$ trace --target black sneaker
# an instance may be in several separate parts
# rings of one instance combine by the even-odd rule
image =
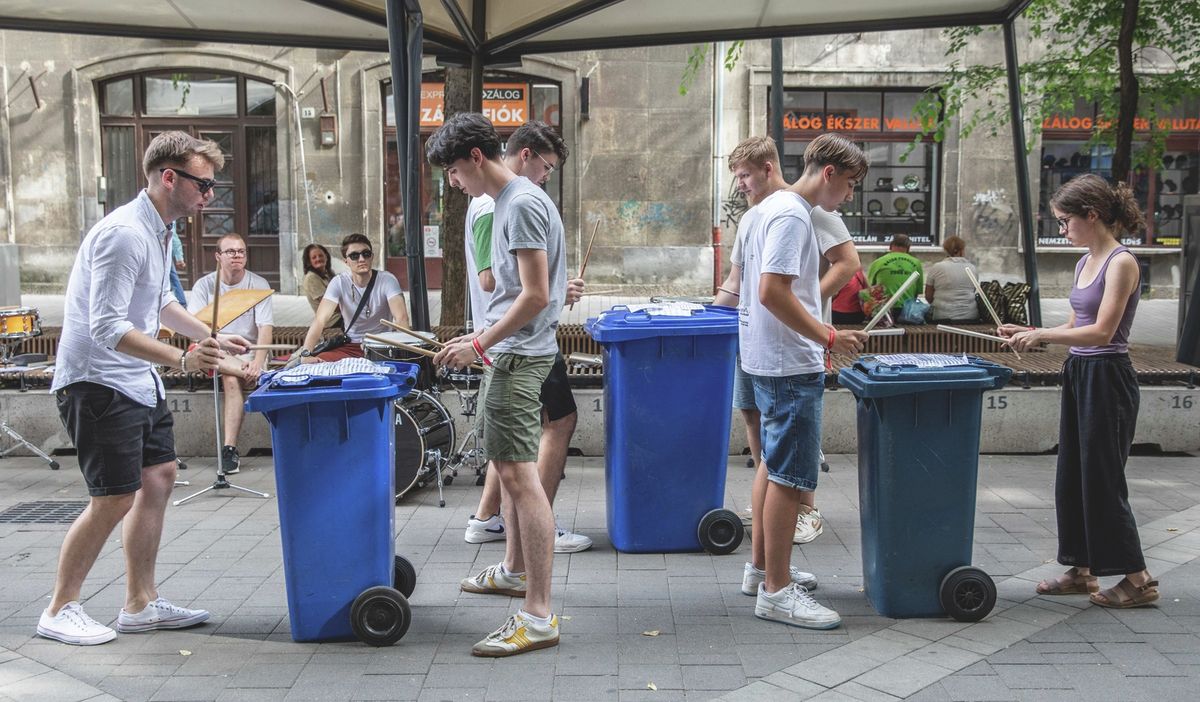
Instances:
[[[227,445],[222,447],[221,458],[223,471],[226,475],[237,474],[240,470],[240,457],[236,447]]]

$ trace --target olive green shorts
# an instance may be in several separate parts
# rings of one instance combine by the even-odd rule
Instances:
[[[529,356],[500,352],[492,358],[492,365],[485,375],[481,389],[481,414],[478,426],[487,460],[519,462],[533,462],[537,461],[541,432],[542,403],[540,397],[542,387],[555,361],[555,355]]]

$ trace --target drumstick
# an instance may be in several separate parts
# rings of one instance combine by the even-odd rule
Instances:
[[[915,281],[920,276],[919,272],[913,271],[905,281],[877,312],[875,315],[863,329],[864,332],[870,332],[882,318],[886,314],[889,312],[896,301]]]
[[[582,279],[586,270],[586,269],[598,230],[600,219],[597,219],[594,226],[585,255],[582,261],[578,278]],[[573,302],[568,308],[569,310],[573,310]]]
[[[605,289],[601,290],[589,291],[581,293],[581,296],[610,295],[612,295],[620,292],[620,289]]]
[[[998,328],[1002,326],[1001,320],[991,304],[989,299],[982,289],[981,285],[976,277],[969,267],[964,269],[993,320]],[[1009,347],[1016,356],[1019,361],[1022,358],[1015,348],[1010,345]]]
[[[364,338],[371,341],[396,347],[431,358],[435,357],[437,353],[424,348],[410,345],[380,336],[371,334],[366,334]],[[483,367],[477,364],[470,364],[469,367],[476,370],[483,371]]]
[[[898,327],[890,327],[892,328],[877,329],[873,329],[867,332],[869,337],[896,336],[904,335],[906,332],[904,328]]]
[[[971,330],[963,329],[943,324],[938,324],[936,329],[943,331],[960,335],[992,341],[1007,345],[1008,339],[1001,337]]]
[[[266,350],[270,351],[274,350],[281,351],[291,351],[298,347],[294,344],[256,344],[247,346],[246,348],[251,351],[262,350]]]
[[[409,334],[420,340],[431,344],[438,348],[444,347],[445,344],[432,337],[417,332],[408,328],[386,319],[379,320],[385,325],[395,330]]]

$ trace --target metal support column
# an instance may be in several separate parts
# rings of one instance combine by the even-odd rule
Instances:
[[[1016,46],[1014,19],[1010,19],[1003,24],[1005,48],[1015,169],[1016,173],[1020,232],[1022,241],[1025,277],[1030,289],[1028,300],[1030,325],[1042,326],[1042,319],[1037,271],[1037,253],[1030,179],[1026,149],[1023,109],[1020,92],[1019,67]]]
[[[431,330],[423,250],[420,198],[420,159],[424,157],[420,150],[419,113],[423,32],[423,18],[419,0],[387,0],[386,7],[394,106],[397,130],[397,147],[401,181],[403,214],[405,225],[405,251],[409,279],[412,329],[425,331]]]
[[[774,139],[782,162],[784,147],[783,110],[783,76],[782,39],[776,38],[771,40],[771,58],[770,135]],[[719,61],[714,64],[716,66],[723,57],[719,57]]]

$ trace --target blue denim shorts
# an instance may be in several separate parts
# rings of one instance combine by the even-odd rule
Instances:
[[[752,377],[743,371],[740,362],[740,355],[735,360],[735,374],[733,390],[733,408],[740,410],[757,410],[755,399]]]
[[[768,472],[768,479],[778,484],[804,491],[816,490],[820,461],[821,423],[824,387],[824,372],[780,377],[752,376],[756,403],[762,415],[761,424],[762,457]]]

